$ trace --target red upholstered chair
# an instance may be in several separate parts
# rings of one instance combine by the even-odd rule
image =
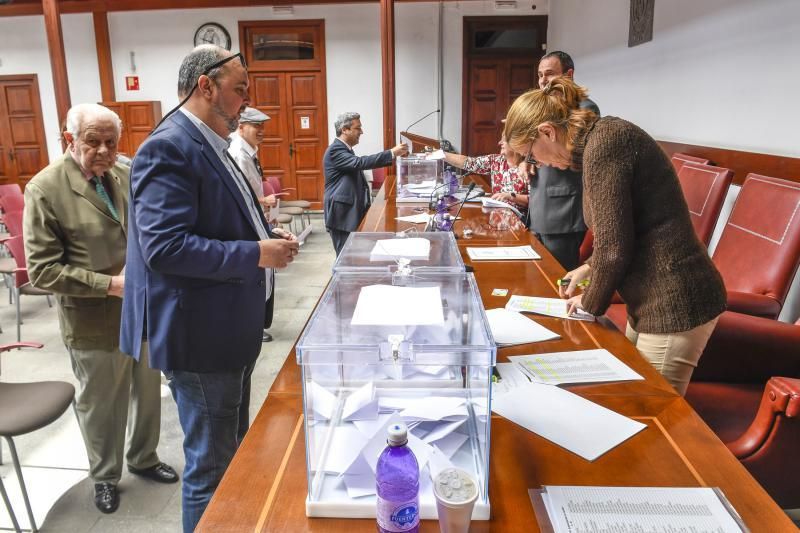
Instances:
[[[677,173],[683,193],[688,205],[692,222],[696,233],[706,247],[710,241],[720,213],[722,209],[727,192],[733,177],[733,172],[728,169],[702,164],[686,162]]]
[[[290,214],[284,213],[281,208],[274,222],[276,222],[281,225],[286,224],[291,225],[294,217]],[[268,196],[276,193],[269,181],[262,181],[262,187],[264,196]]]
[[[710,160],[701,157],[693,156],[677,152],[672,155],[671,160],[673,166],[676,172],[679,172],[681,168],[684,164],[689,162],[701,164],[709,164]]]
[[[687,391],[686,399],[731,451],[783,508],[800,508],[800,427],[800,362],[800,323],[794,325],[732,312],[724,312],[700,360]]]
[[[24,207],[24,196],[20,195],[7,195],[5,196],[0,196],[0,207],[3,211],[3,213],[7,213],[13,211],[22,211]]]
[[[10,238],[3,243],[6,247],[15,261],[17,266],[13,274],[14,280],[14,300],[16,304],[17,336],[17,341],[21,340],[21,327],[22,323],[20,299],[20,295],[46,296],[47,300],[48,306],[52,307],[52,303],[50,298],[51,292],[36,288],[30,283],[28,273],[23,245],[22,236],[18,235]]]
[[[728,310],[774,319],[778,316],[798,267],[800,254],[800,184],[788,181],[749,173],[744,183],[713,255],[713,260],[723,277],[728,293]]]
[[[371,188],[372,196],[376,196],[383,184],[385,180],[386,176],[386,169],[383,167],[372,169],[372,181]]]
[[[307,224],[311,225],[309,210],[311,205],[309,201],[305,200],[287,200],[283,195],[281,198],[281,212],[285,212],[294,215],[305,215],[306,217]],[[276,194],[290,190],[296,190],[294,189],[283,189],[282,184],[279,177],[271,176],[266,178]]]
[[[2,184],[0,187],[0,197],[11,196],[23,196],[23,192],[19,185],[15,184]]]
[[[591,256],[593,252],[593,244],[594,240],[593,233],[591,229],[587,229],[584,239],[580,246],[579,253],[579,262],[582,264],[586,262]]]

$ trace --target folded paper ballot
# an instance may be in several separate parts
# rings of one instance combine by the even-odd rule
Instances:
[[[492,404],[492,411],[560,446],[588,460],[592,461],[644,429],[646,425],[623,416],[570,392],[554,386],[535,383],[526,383],[494,398]]]
[[[513,295],[506,304],[505,308],[513,311],[533,313],[549,316],[574,320],[592,321],[596,320],[594,316],[582,310],[578,310],[571,314],[567,314],[568,306],[567,300],[556,298],[548,298]]]
[[[514,345],[545,341],[561,337],[520,313],[502,308],[486,310],[486,315],[493,337],[498,345]]]
[[[407,222],[415,224],[426,224],[430,221],[431,215],[427,213],[418,213],[418,214],[403,216],[396,217],[396,220],[403,222]]]
[[[474,261],[486,260],[489,261],[512,260],[526,260],[541,259],[540,255],[534,251],[529,244],[524,246],[510,247],[467,247],[467,253],[470,259]]]
[[[351,322],[352,326],[416,326],[431,325],[440,326],[444,324],[444,316],[440,290],[440,286],[422,287],[413,287],[381,285],[362,286]]]
[[[509,360],[516,364],[533,382],[555,385],[564,384],[641,380],[645,379],[604,349],[574,351],[517,356],[509,356]]]
[[[430,255],[431,243],[429,239],[414,237],[411,238],[406,237],[402,238],[388,239],[381,239],[376,241],[370,255],[370,261],[374,262],[379,261],[393,261],[401,258],[405,258],[411,260],[428,260]]]
[[[522,218],[523,214],[514,206],[508,203],[489,197],[481,197],[482,207],[489,208],[504,208],[509,209]]]
[[[378,416],[379,406],[375,393],[374,383],[370,382],[350,393],[344,401],[342,408],[341,420],[348,421],[367,419],[373,419]],[[311,403],[313,411],[321,418],[327,420],[333,419],[337,408],[338,400],[335,395],[312,380],[310,387],[312,399]]]

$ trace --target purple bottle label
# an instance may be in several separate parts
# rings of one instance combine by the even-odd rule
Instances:
[[[405,532],[419,525],[419,506],[418,499],[416,499],[398,504],[397,502],[388,501],[378,497],[377,500],[377,521],[380,528],[385,531],[392,532]]]

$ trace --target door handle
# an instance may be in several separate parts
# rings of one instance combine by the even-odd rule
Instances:
[[[293,157],[293,153],[294,153],[292,142],[291,144],[290,142],[289,151],[290,158]]]

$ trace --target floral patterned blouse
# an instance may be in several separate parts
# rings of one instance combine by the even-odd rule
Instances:
[[[529,191],[529,184],[527,179],[519,175],[516,167],[511,167],[504,156],[500,154],[492,154],[488,155],[475,157],[467,157],[463,167],[465,171],[472,173],[484,175],[489,175],[493,194],[500,192],[522,194],[527,195]]]

